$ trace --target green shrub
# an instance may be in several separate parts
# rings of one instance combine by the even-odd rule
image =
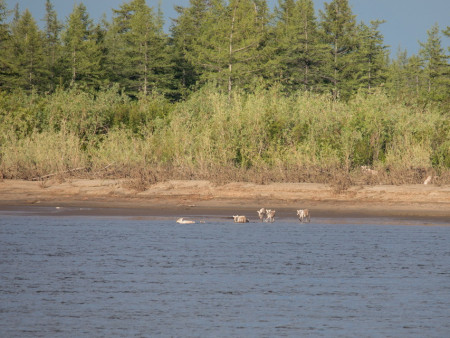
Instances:
[[[64,172],[79,168],[87,168],[86,154],[81,151],[79,138],[76,135],[69,133],[45,131],[40,133],[36,132],[31,135],[24,138],[20,139],[11,132],[5,137],[6,142],[2,145],[0,153],[1,159],[0,166],[0,170],[4,177],[9,178],[13,178],[30,179],[52,174],[64,173]]]
[[[380,173],[378,182],[394,182],[388,177],[403,172],[409,183],[419,182],[427,171],[446,172],[450,170],[450,123],[446,116],[432,109],[427,110],[393,101],[382,92],[360,93],[347,102],[333,101],[330,96],[301,92],[287,97],[279,88],[260,89],[252,93],[234,92],[231,97],[216,90],[215,86],[206,86],[186,100],[174,104],[157,95],[131,100],[114,87],[92,94],[85,93],[77,89],[60,90],[49,96],[40,97],[18,93],[0,96],[0,116],[2,120],[0,140],[1,154],[0,163],[3,174],[8,177],[28,178],[85,165],[93,172],[114,164],[115,176],[129,176],[135,171],[145,178],[148,170],[165,172],[167,177],[230,179],[254,179],[259,182],[272,181],[296,181],[327,182],[339,177],[348,184],[351,173],[359,172],[361,166],[375,167]]]

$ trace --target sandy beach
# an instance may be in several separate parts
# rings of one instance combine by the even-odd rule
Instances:
[[[308,208],[314,217],[345,218],[379,218],[383,217],[424,220],[433,220],[450,225],[450,186],[416,185],[389,186],[385,185],[371,186],[354,186],[343,192],[337,194],[329,185],[302,183],[280,183],[264,185],[249,183],[237,182],[220,185],[205,181],[178,181],[174,180],[155,184],[142,191],[131,188],[128,180],[110,180],[68,179],[62,182],[54,180],[40,182],[17,180],[4,180],[0,182],[0,213],[24,211],[42,215],[55,215],[55,209],[61,216],[76,215],[150,217],[166,217],[199,216],[230,217],[236,214],[245,214],[257,221],[256,210],[262,207],[277,209],[277,218],[295,218],[295,211],[300,208]]]

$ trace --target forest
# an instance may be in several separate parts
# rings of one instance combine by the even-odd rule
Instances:
[[[0,1],[0,178],[38,180],[56,176],[61,178],[73,176],[129,178],[135,180],[136,189],[165,179],[208,179],[216,182],[251,181],[263,184],[271,182],[309,182],[330,183],[342,190],[353,184],[401,184],[422,183],[430,174],[436,184],[450,184],[450,83],[449,50],[444,50],[441,41],[450,37],[450,28],[430,27],[417,55],[410,55],[400,49],[393,59],[379,29],[384,21],[359,22],[347,0],[331,0],[320,10],[315,9],[312,0],[280,0],[272,11],[265,0],[191,0],[187,7],[175,7],[178,15],[173,21],[169,33],[164,32],[164,15],[159,8],[148,7],[145,0],[124,1],[113,13],[111,20],[92,21],[83,3],[76,4],[65,22],[60,21],[51,0],[47,1],[43,29],[27,9],[8,8],[5,0]]]

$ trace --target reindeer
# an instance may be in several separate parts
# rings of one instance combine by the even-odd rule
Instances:
[[[236,223],[245,223],[250,221],[245,217],[247,216],[241,216],[235,215],[237,216],[233,216],[235,224]]]
[[[266,215],[266,211],[267,212],[265,208],[262,208],[258,211],[257,211],[260,221],[263,222]]]
[[[265,221],[268,222],[272,222],[270,223],[274,222],[275,218],[275,214],[276,212],[275,210],[267,209],[266,212],[267,217],[266,217]]]
[[[374,176],[378,175],[378,171],[370,168],[369,166],[361,166],[361,168],[362,172],[366,173],[366,174]]]
[[[177,223],[182,224],[195,224],[195,221],[190,220],[186,220],[182,218],[178,218],[180,219],[177,219]]]
[[[307,209],[301,209],[297,210],[297,215],[299,219],[299,221],[303,223],[304,223],[306,219],[309,224],[310,220],[310,217],[309,210]]]
[[[424,182],[423,184],[426,185],[430,184],[432,180],[432,176],[428,176]]]

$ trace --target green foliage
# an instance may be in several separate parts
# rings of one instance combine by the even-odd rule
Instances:
[[[12,55],[10,26],[8,25],[6,20],[9,15],[6,4],[4,0],[0,0],[0,88],[12,88],[11,84],[11,80],[14,76],[14,67],[12,62],[13,58]]]
[[[245,88],[257,75],[261,70],[264,54],[262,46],[265,32],[265,26],[268,20],[266,11],[267,7],[264,2],[247,0],[237,1],[230,1],[228,5],[223,1],[217,0],[211,2],[207,8],[206,19],[201,22],[197,38],[192,41],[193,45],[192,50],[186,50],[188,60],[193,64],[201,65],[203,82],[214,81],[220,86],[227,89],[229,96],[234,86]]]
[[[101,58],[101,51],[95,39],[94,33],[93,23],[88,14],[84,5],[81,3],[74,7],[73,11],[70,15],[63,34],[63,45],[62,50],[65,57],[61,59],[63,72],[62,75],[70,86],[95,87],[99,86],[102,75],[100,64]]]
[[[87,164],[86,154],[81,151],[80,141],[76,135],[63,132],[50,132],[34,133],[25,138],[20,139],[12,133],[7,133],[3,138],[3,143],[0,149],[0,173],[7,178],[13,178],[30,179],[50,174],[63,172],[67,170],[83,167]]]
[[[345,179],[362,166],[371,166],[386,174],[413,171],[448,170],[450,166],[449,77],[448,55],[441,46],[440,33],[438,26],[432,27],[417,56],[400,51],[396,59],[389,61],[383,39],[378,29],[381,21],[358,25],[347,0],[334,0],[327,4],[317,20],[312,0],[281,0],[273,16],[268,10],[266,0],[191,0],[186,8],[178,7],[179,17],[174,21],[169,38],[163,31],[162,14],[147,6],[145,0],[130,0],[114,11],[112,21],[94,25],[84,5],[77,5],[64,24],[59,23],[50,0],[46,1],[45,32],[41,32],[28,10],[21,14],[17,6],[12,22],[6,22],[10,14],[4,0],[0,0],[0,167],[2,176],[28,178],[71,169],[80,166],[94,171],[114,164],[122,176],[135,170],[145,174],[148,166],[186,177],[204,177],[265,173],[275,180],[328,180],[338,168]],[[443,33],[449,35],[448,27]]]
[[[377,27],[385,21],[371,21],[371,25],[367,26],[363,23],[360,24],[358,28],[358,48],[355,56],[354,79],[356,82],[355,88],[363,88],[370,90],[383,84],[386,80],[386,66],[387,52],[386,47],[383,42],[383,37]]]
[[[278,80],[291,91],[302,89],[307,90],[314,90],[318,84],[322,83],[322,76],[319,71],[325,63],[326,59],[327,46],[320,39],[319,33],[312,0],[285,0],[280,2],[280,9],[276,9],[277,19],[274,34],[273,44],[274,54],[269,62],[274,78]]]
[[[45,40],[44,45],[45,61],[48,73],[48,77],[45,82],[44,78],[41,80],[46,87],[47,90],[54,90],[58,83],[58,79],[57,78],[59,69],[58,68],[58,61],[61,56],[61,48],[60,33],[63,27],[63,26],[58,20],[56,11],[54,10],[53,5],[50,0],[46,0],[45,33]]]
[[[441,102],[446,100],[449,105],[450,79],[450,73],[449,66],[447,62],[448,57],[446,56],[442,47],[441,46],[441,42],[439,34],[439,27],[435,24],[428,32],[428,38],[426,43],[420,43],[422,48],[419,52],[420,55],[425,64],[424,73],[425,71],[426,87],[426,96],[432,101]]]
[[[310,172],[328,173],[337,168],[348,173],[367,165],[386,172],[405,170],[449,170],[450,125],[447,118],[437,110],[410,107],[394,101],[381,91],[370,93],[362,91],[347,102],[336,101],[331,96],[300,92],[286,97],[281,86],[269,89],[259,88],[253,93],[235,91],[230,99],[227,93],[219,93],[213,84],[192,95],[188,100],[174,104],[160,95],[142,96],[137,100],[131,100],[115,87],[99,91],[95,96],[77,89],[59,90],[48,96],[28,95],[20,91],[13,95],[4,93],[0,96],[1,154],[0,162],[3,174],[9,177],[26,177],[43,175],[55,171],[64,171],[75,165],[86,166],[93,171],[113,164],[129,173],[133,168],[162,167],[181,173],[195,173],[196,177],[209,178],[213,173],[254,171],[270,173],[275,177],[297,181],[305,178],[292,174],[301,169]],[[61,141],[66,155],[60,159],[55,159],[56,145]],[[45,159],[56,162],[45,164]],[[68,155],[71,150],[76,157]]]
[[[117,86],[106,90],[97,92],[95,96],[75,88],[67,90],[57,90],[54,94],[50,95],[46,98],[47,101],[42,113],[45,118],[47,128],[52,131],[61,131],[73,133],[85,143],[95,143],[98,137],[108,132],[108,129],[112,127],[114,122],[115,108],[129,101],[127,97],[117,92]]]
[[[43,40],[43,34],[39,30],[36,23],[27,9],[12,26],[12,37],[11,44],[13,60],[12,62],[16,75],[10,78],[10,86],[21,88],[30,91],[40,85],[40,80],[46,72],[43,62],[43,50],[42,46]]]
[[[383,21],[372,21],[369,25],[362,22],[357,25],[348,0],[334,0],[324,4],[324,9],[316,15],[312,0],[279,0],[279,6],[271,13],[265,0],[190,0],[186,7],[175,7],[180,16],[173,20],[170,37],[164,33],[162,13],[148,6],[144,0],[128,0],[113,11],[112,20],[94,24],[82,2],[76,6],[64,23],[59,22],[51,0],[46,0],[45,30],[41,32],[28,10],[22,13],[16,5],[12,21],[8,23],[9,12],[5,0],[0,0],[0,84],[3,90],[12,91],[19,88],[29,92],[52,93],[59,87],[66,88],[74,86],[93,93],[104,85],[118,84],[128,96],[137,99],[141,94],[149,96],[159,93],[173,101],[184,100],[195,91],[211,82],[215,83],[218,89],[227,91],[229,96],[235,89],[252,93],[260,86],[269,87],[279,83],[284,92],[294,95],[298,90],[319,93],[332,93],[334,99],[350,100],[360,89],[371,91],[380,87],[387,88],[391,96],[408,104],[432,105],[447,113],[450,106],[448,52],[441,47],[441,33],[448,37],[448,28],[441,32],[437,26],[431,28],[426,42],[422,43],[419,55],[407,56],[406,52],[399,54],[397,60],[388,60],[386,47],[378,27]]]
[[[194,62],[190,61],[191,56],[194,52],[194,45],[198,37],[200,28],[205,24],[208,7],[208,0],[190,0],[190,7],[184,8],[179,6],[175,8],[178,13],[178,18],[174,19],[175,24],[171,27],[174,65],[174,75],[176,82],[175,86],[179,96],[185,98],[196,85],[200,78],[202,66]]]
[[[169,56],[169,49],[166,36],[163,32],[161,20],[154,14],[152,9],[146,5],[145,0],[134,0],[122,5],[120,10],[115,10],[115,16],[112,25],[108,31],[105,38],[106,47],[109,52],[107,56],[107,66],[114,82],[119,82],[135,97],[141,91],[145,96],[153,91],[168,92],[171,75],[169,71],[171,64]]]
[[[354,69],[352,60],[354,51],[357,50],[357,32],[355,18],[351,10],[348,0],[334,0],[329,3],[325,3],[325,11],[319,11],[322,19],[321,23],[323,38],[325,42],[329,45],[329,65],[332,67],[324,68],[325,76],[330,85],[334,98],[341,97],[348,97],[353,88],[351,80]]]

